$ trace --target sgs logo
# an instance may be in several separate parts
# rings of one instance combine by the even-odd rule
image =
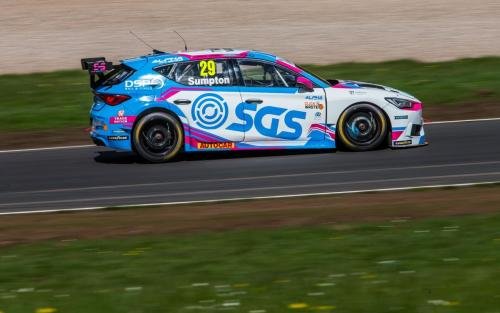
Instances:
[[[296,120],[305,120],[306,116],[305,112],[293,110],[289,110],[278,107],[268,106],[257,109],[257,104],[240,103],[236,108],[235,113],[237,117],[242,122],[237,122],[230,125],[226,128],[229,130],[241,132],[247,132],[254,127],[260,134],[264,136],[291,140],[298,139],[302,133],[302,125]],[[290,130],[279,130],[284,128],[283,125]]]

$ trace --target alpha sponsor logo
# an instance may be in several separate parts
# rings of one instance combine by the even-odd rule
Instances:
[[[232,142],[226,142],[210,143],[201,142],[197,143],[197,148],[200,149],[233,149],[235,148],[235,144]]]
[[[136,118],[136,116],[112,116],[114,117],[110,117],[110,124],[131,124],[135,122]]]
[[[322,110],[324,109],[324,105],[323,104],[319,102],[314,102],[308,101],[304,103],[305,107],[305,109],[311,109]]]
[[[161,59],[157,59],[153,61],[152,60],[152,64],[160,64],[158,65],[183,61],[183,57],[169,57]]]
[[[398,120],[404,119],[408,119],[408,115],[403,115],[401,116],[395,116],[395,119]]]
[[[406,140],[402,141],[395,141],[394,144],[396,146],[401,146],[408,145],[412,144],[412,140]]]
[[[129,138],[128,136],[120,135],[121,136],[118,135],[114,136],[107,136],[108,141],[109,140],[116,141],[124,140],[128,140]]]
[[[311,101],[321,101],[323,100],[323,96],[319,95],[309,95],[304,97],[306,98],[304,99]]]
[[[164,87],[165,83],[165,79],[160,75],[143,75],[145,76],[141,76],[139,79],[133,80],[126,80],[125,83],[125,89],[159,89]]]
[[[323,100],[323,96],[306,96],[306,100],[313,101],[321,101]]]
[[[233,123],[226,128],[229,130],[240,132],[247,132],[254,128],[263,136],[291,140],[298,139],[301,135],[303,130],[299,120],[305,120],[306,116],[306,112],[293,110],[289,110],[279,107],[268,106],[257,109],[257,105],[243,102],[238,105],[235,110],[236,117],[241,121],[239,122]]]
[[[228,85],[231,83],[229,77],[217,77],[201,78],[189,77],[188,79],[188,83],[189,85],[200,86],[204,86],[223,85]]]

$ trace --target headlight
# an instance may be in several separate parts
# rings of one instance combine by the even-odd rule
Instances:
[[[400,98],[396,98],[388,97],[389,98],[385,98],[385,100],[397,107],[401,109],[410,108],[412,108],[413,104],[413,102],[409,100]]]

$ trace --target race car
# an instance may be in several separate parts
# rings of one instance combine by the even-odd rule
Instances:
[[[340,145],[352,151],[365,151],[387,146],[394,148],[426,145],[423,123],[421,101],[406,93],[389,87],[363,82],[337,80],[325,80],[282,58],[261,51],[225,49],[170,53],[155,51],[151,54],[121,61],[116,66],[102,57],[81,59],[82,68],[89,71],[91,87],[95,95],[90,114],[91,126],[90,135],[95,144],[119,150],[133,151],[148,162],[166,162],[185,152],[233,150],[286,149],[335,149]]]

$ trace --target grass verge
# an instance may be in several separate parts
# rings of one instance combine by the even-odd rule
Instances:
[[[500,253],[500,214],[490,216],[451,218],[420,221],[402,221],[345,227],[312,227],[257,231],[249,230],[220,233],[139,237],[122,240],[93,240],[48,242],[36,245],[24,245],[0,249],[0,308],[4,313],[33,312],[42,308],[66,312],[218,312],[222,310],[233,312],[418,312],[494,312],[500,305],[499,269]]]
[[[175,312],[321,312],[494,312],[500,305],[500,288],[497,282],[500,277],[500,220],[498,186],[323,197],[313,197],[283,201],[265,201],[148,208],[62,214],[44,214],[4,217],[0,221],[0,234],[13,238],[32,233],[39,234],[34,238],[0,248],[0,310],[5,313],[38,312]],[[32,243],[41,237],[50,239]]]
[[[488,117],[495,114],[500,114],[500,74],[500,57],[490,57],[435,63],[423,63],[407,60],[377,63],[351,63],[321,66],[307,65],[306,68],[326,78],[352,79],[384,84],[401,89],[415,95],[425,102],[427,115],[432,119],[452,117]],[[2,97],[0,104],[0,130],[5,132],[34,131],[88,126],[88,112],[91,101],[91,93],[88,86],[88,76],[86,72],[77,70],[17,75],[0,75],[0,90]]]
[[[322,66],[305,66],[311,71],[325,77],[349,79],[384,84],[407,92],[414,95],[425,103],[427,107],[441,106],[450,109],[455,105],[466,104],[495,103],[500,107],[500,90],[498,86],[500,82],[500,58],[496,57],[464,59],[454,61],[430,63],[425,63],[409,60],[404,60],[375,63],[350,63]]]

